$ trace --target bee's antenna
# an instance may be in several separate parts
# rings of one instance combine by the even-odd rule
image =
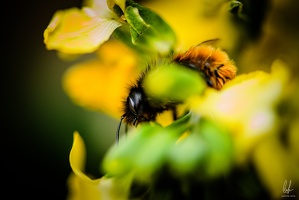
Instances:
[[[119,134],[122,122],[126,115],[127,114],[125,114],[121,116],[120,121],[117,128],[116,135],[116,144],[120,143],[119,142]]]
[[[216,38],[212,39],[206,40],[197,45],[198,46],[204,44],[210,44],[215,43],[221,39],[219,38]]]

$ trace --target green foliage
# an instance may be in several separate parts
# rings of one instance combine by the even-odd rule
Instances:
[[[147,123],[132,132],[129,133],[128,137],[122,138],[119,143],[119,145],[113,146],[108,153],[107,153],[103,163],[103,168],[108,174],[113,175],[123,175],[127,173],[131,172],[135,173],[136,177],[144,180],[149,179],[151,174],[155,171],[165,162],[170,146],[174,144],[177,137],[184,131],[185,127],[180,125],[184,119],[183,118],[167,128],[164,128],[159,125],[155,123],[151,124]]]
[[[216,177],[222,174],[226,174],[232,166],[233,162],[233,145],[231,139],[231,137],[227,131],[221,127],[211,121],[203,120],[199,125],[199,132],[202,133],[202,137],[205,142],[208,149],[207,150],[206,158],[205,162],[204,171],[205,176],[210,177]]]
[[[115,146],[107,153],[103,163],[103,170],[108,174],[114,176],[120,176],[133,175],[133,179],[139,183],[145,183],[149,186],[155,183],[157,178],[159,178],[161,173],[170,174],[175,177],[179,177],[183,180],[185,177],[192,176],[198,181],[203,180],[211,180],[229,173],[231,169],[233,161],[233,152],[231,139],[227,131],[221,128],[217,124],[197,116],[193,113],[189,113],[168,126],[163,127],[155,123],[146,123],[129,133],[127,137],[122,138],[118,146]],[[179,139],[182,135],[188,133],[185,138]]]

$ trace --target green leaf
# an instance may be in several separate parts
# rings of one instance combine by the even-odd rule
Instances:
[[[191,115],[192,114],[188,113],[184,115],[178,119],[174,121],[174,122],[167,126],[167,129],[174,129],[179,133],[183,133],[189,129],[190,127],[189,122]]]
[[[130,0],[126,1],[126,8],[124,14],[125,18],[127,22],[130,27],[132,39],[132,43],[148,50],[149,51],[155,51],[160,54],[165,55],[169,54],[169,52],[173,51],[173,48],[176,42],[176,37],[174,32],[170,26],[158,15],[149,9],[142,6]]]
[[[169,157],[170,165],[176,174],[182,175],[191,174],[197,171],[199,165],[204,162],[203,161],[204,157],[205,158],[207,151],[207,147],[204,141],[200,135],[201,134],[195,133],[190,134],[192,135],[187,136],[187,138],[186,138],[174,145],[170,152]]]
[[[206,142],[208,149],[207,156],[206,154],[206,159],[204,162],[204,174],[209,178],[213,178],[226,173],[230,170],[233,163],[233,144],[230,136],[227,131],[215,123],[207,120],[201,120],[198,126],[200,126],[200,131],[204,141]]]
[[[243,12],[243,3],[239,1],[232,0],[229,4],[229,9],[228,7],[229,12],[233,13],[234,14],[239,14]]]
[[[213,178],[228,172],[230,170],[233,163],[233,146],[232,141],[229,134],[227,130],[221,127],[215,123],[199,116],[191,112],[188,117],[188,125],[189,131],[187,136],[181,140],[176,143],[171,150],[169,156],[170,165],[176,175],[193,175],[202,178],[212,179]]]
[[[151,125],[146,123],[139,128],[128,133],[128,136],[120,139],[119,144],[112,146],[106,154],[103,160],[103,164],[102,166],[104,171],[112,175],[123,175],[130,172],[135,168],[133,164],[135,159],[139,152],[143,147],[144,143],[156,132],[154,130],[161,128],[157,125]]]
[[[232,0],[231,2],[230,0],[228,11],[239,18],[240,19],[245,20],[243,21],[248,21],[248,17],[244,12],[244,6],[242,2],[234,0]]]
[[[134,169],[136,177],[139,181],[143,181],[146,182],[150,180],[154,173],[160,169],[162,165],[166,163],[167,157],[169,151],[171,146],[175,143],[176,138],[173,130],[168,129],[160,127],[162,128],[160,130],[156,130],[156,133],[145,142],[139,150],[139,151],[138,155],[134,158]]]
[[[136,36],[131,38],[134,40],[132,41],[136,40],[139,35],[143,35],[142,34],[145,30],[149,28],[150,25],[145,22],[141,16],[140,17],[139,10],[135,7],[129,6],[126,8],[125,17],[126,19],[129,24],[130,24],[131,30],[132,31],[136,32]]]
[[[201,94],[206,87],[206,85],[199,73],[180,65],[173,63],[167,64],[159,66],[150,70],[144,80],[144,88],[147,95],[156,100],[165,101],[170,101],[183,102],[189,97],[193,95],[197,95]]]
[[[132,41],[132,37],[128,26],[121,26],[115,30],[113,34],[113,38],[114,38],[121,41],[133,50],[138,54],[140,64],[139,67],[141,67],[143,69],[142,67],[148,65],[148,63],[152,61],[152,55],[145,49],[133,44]]]

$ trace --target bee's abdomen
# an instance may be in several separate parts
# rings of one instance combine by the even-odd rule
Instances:
[[[214,48],[213,46],[207,45],[202,44],[191,48],[184,53],[180,53],[175,56],[173,60],[178,63],[183,65],[191,69],[198,70],[206,82],[208,86],[212,87],[218,90],[221,89],[226,82],[233,79],[235,77],[237,69],[233,61],[228,57],[227,53],[218,48]]]

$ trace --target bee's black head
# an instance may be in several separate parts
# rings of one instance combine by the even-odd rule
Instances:
[[[142,114],[143,110],[144,94],[143,96],[142,92],[133,90],[133,91],[130,92],[128,97],[127,98],[127,105],[129,113],[135,116],[135,118],[133,122],[134,127],[135,126],[137,122],[139,115]]]
[[[141,87],[134,87],[130,89],[130,92],[125,102],[124,103],[124,113],[121,118],[117,129],[116,136],[116,141],[118,142],[120,127],[123,120],[128,124],[131,125],[136,126],[141,122],[151,121],[155,120],[157,113],[154,108],[150,106],[148,100]]]
[[[126,117],[125,118],[127,123],[136,126],[141,122],[154,120],[156,116],[156,114],[152,113],[152,109],[148,102],[147,98],[142,89],[140,88],[132,88],[127,98],[125,105],[125,113]]]

